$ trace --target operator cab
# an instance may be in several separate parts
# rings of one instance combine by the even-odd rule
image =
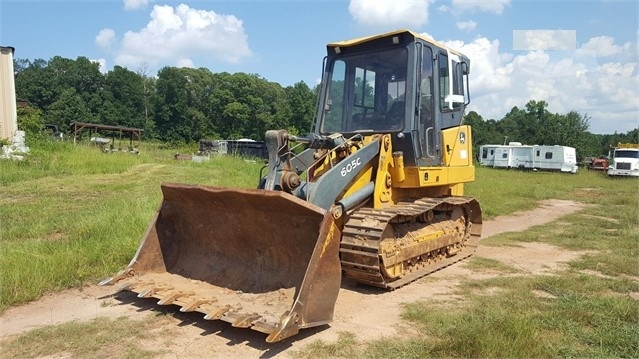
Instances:
[[[329,44],[315,124],[315,132],[324,135],[342,133],[347,137],[357,134],[367,135],[392,133],[394,150],[403,151],[407,166],[436,166],[442,163],[440,130],[461,125],[465,107],[469,103],[468,88],[469,61],[467,57],[444,46],[410,31],[399,30],[385,34]]]

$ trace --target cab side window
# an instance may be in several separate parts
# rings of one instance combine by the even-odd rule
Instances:
[[[433,106],[432,86],[433,82],[432,80],[433,74],[432,50],[428,47],[424,47],[423,50],[421,76],[419,92],[420,96],[420,123],[431,126]]]
[[[448,62],[448,56],[440,52],[439,57],[439,71],[440,77],[439,75],[440,93],[440,108],[443,110],[448,109],[448,105],[445,101],[446,96],[450,93],[450,84]]]
[[[458,61],[460,57],[453,55],[449,64],[449,57],[443,53],[439,53],[439,60],[440,82],[440,104],[442,111],[449,110],[455,110],[461,108],[462,104],[461,102],[456,102],[451,100],[447,101],[446,100],[449,95],[464,95],[463,77],[462,64]]]

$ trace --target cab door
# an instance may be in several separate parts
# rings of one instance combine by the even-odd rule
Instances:
[[[438,166],[441,162],[438,152],[439,131],[436,120],[434,98],[434,73],[433,69],[434,61],[432,48],[427,45],[421,45],[421,61],[419,61],[419,77],[417,83],[417,104],[416,112],[419,114],[416,117],[421,156],[419,156],[418,162],[420,166]]]

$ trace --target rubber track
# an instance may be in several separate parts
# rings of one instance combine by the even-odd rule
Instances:
[[[383,209],[363,208],[352,213],[343,230],[340,252],[342,258],[348,256],[351,260],[349,261],[342,259],[341,264],[345,276],[359,282],[374,286],[393,290],[464,259],[472,255],[479,244],[481,225],[481,220],[472,224],[478,227],[471,231],[471,237],[467,239],[463,248],[453,256],[447,257],[413,271],[396,280],[387,281],[381,270],[382,263],[379,251],[379,244],[387,227],[393,224],[409,222],[413,220],[423,213],[438,207],[442,210],[451,210],[455,207],[465,207],[467,219],[472,218],[470,212],[471,204],[478,205],[475,198],[456,196],[455,197],[429,198],[406,202],[401,202],[392,207]],[[359,259],[355,261],[352,260],[354,256]]]

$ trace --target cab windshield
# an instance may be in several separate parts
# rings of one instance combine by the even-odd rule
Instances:
[[[615,153],[615,158],[639,158],[639,151],[623,150],[616,150]]]
[[[407,52],[406,48],[399,47],[380,52],[360,54],[336,58],[329,64],[331,73],[328,80],[327,99],[324,107],[323,120],[321,128],[321,133],[350,132],[379,132],[398,131],[403,128],[406,108],[405,98],[406,92]]]

